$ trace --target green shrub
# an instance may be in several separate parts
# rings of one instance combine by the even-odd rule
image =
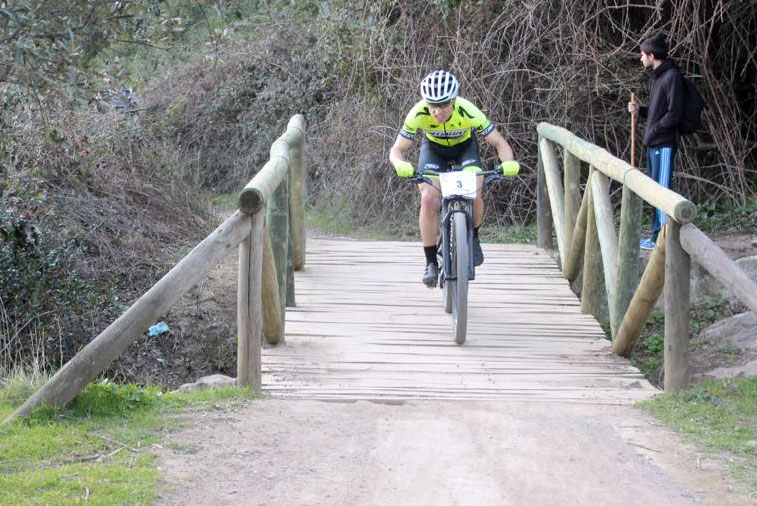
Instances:
[[[71,340],[61,342],[54,338],[50,329],[59,328],[74,316],[104,305],[110,301],[109,289],[98,285],[78,272],[77,263],[81,257],[75,243],[67,238],[65,233],[53,231],[47,223],[53,221],[50,216],[43,216],[43,212],[49,212],[43,195],[27,186],[7,186],[0,196],[0,351],[0,366],[7,370],[31,364],[42,356],[47,363],[34,365],[49,366],[60,360],[61,356],[76,351],[81,344],[81,336],[70,335]]]

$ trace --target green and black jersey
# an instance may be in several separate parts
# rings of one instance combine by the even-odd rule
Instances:
[[[456,97],[453,112],[448,120],[441,124],[436,122],[430,112],[426,101],[422,100],[415,105],[407,115],[400,132],[401,136],[410,140],[414,140],[419,130],[423,131],[426,137],[431,141],[444,146],[454,146],[471,138],[473,128],[480,135],[484,137],[494,130],[494,126],[477,107],[465,99]]]

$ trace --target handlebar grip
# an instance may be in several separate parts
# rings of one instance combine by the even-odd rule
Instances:
[[[500,166],[502,174],[508,176],[517,175],[520,170],[520,166],[519,162],[515,161],[506,161],[502,162]]]

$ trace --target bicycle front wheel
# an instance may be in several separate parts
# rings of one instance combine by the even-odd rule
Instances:
[[[467,328],[468,273],[469,263],[467,229],[467,218],[464,212],[456,212],[453,216],[453,226],[451,242],[454,246],[452,251],[453,255],[452,264],[454,279],[451,284],[452,294],[452,312],[455,340],[456,344],[463,344],[466,338]]]
[[[437,249],[439,257],[439,264],[441,267],[442,272],[440,277],[442,289],[442,299],[444,311],[449,314],[452,313],[452,304],[453,298],[452,293],[451,282],[447,281],[445,277],[447,271],[445,258],[453,258],[452,250],[454,250],[454,243],[451,239],[452,235],[451,236],[452,219],[447,223],[443,224],[443,227],[447,227],[448,237],[446,246],[441,233],[440,236]],[[454,272],[454,268],[449,272]]]

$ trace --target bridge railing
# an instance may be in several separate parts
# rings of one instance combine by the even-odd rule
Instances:
[[[289,122],[286,132],[270,145],[270,159],[239,194],[239,209],[201,242],[118,318],[80,351],[4,422],[27,415],[35,408],[42,405],[62,406],[74,398],[86,385],[100,374],[159,318],[235,248],[239,249],[237,385],[261,388],[261,336],[272,344],[281,342],[284,335],[284,310],[287,305],[294,305],[294,270],[303,268],[305,261],[304,204],[304,165],[305,125],[303,116],[295,115]]]
[[[537,128],[539,136],[539,159],[537,191],[538,247],[554,250],[553,225],[561,267],[565,278],[576,285],[581,298],[581,310],[600,319],[603,305],[607,305],[614,352],[625,357],[631,353],[660,294],[664,291],[665,333],[664,362],[664,389],[669,392],[685,388],[689,382],[688,339],[688,314],[690,302],[690,262],[692,258],[757,314],[757,287],[719,247],[691,223],[696,214],[695,205],[675,192],[663,187],[631,165],[564,129],[547,123],[540,123]],[[639,249],[642,200],[668,214],[668,219],[643,273],[639,280]],[[610,197],[610,178],[622,185],[619,230],[616,234],[615,215]],[[583,197],[580,193],[582,162],[589,166]],[[558,145],[562,152],[561,168]]]

